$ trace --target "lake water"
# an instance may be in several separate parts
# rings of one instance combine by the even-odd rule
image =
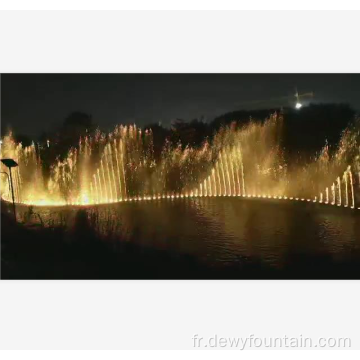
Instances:
[[[236,264],[240,258],[254,259],[271,267],[281,268],[289,258],[299,254],[307,256],[326,256],[335,262],[344,260],[357,254],[360,247],[360,211],[317,204],[287,201],[276,201],[244,199],[230,198],[197,198],[119,203],[88,208],[89,213],[96,217],[100,232],[112,234],[115,239],[118,234],[122,241],[132,241],[145,246],[183,254],[189,254],[209,264]],[[39,207],[34,209],[41,217],[45,223],[66,223],[71,227],[77,208],[47,208]],[[19,207],[19,213],[22,218],[26,212],[26,207]]]

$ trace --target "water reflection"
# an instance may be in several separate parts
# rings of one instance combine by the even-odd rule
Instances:
[[[137,203],[137,202],[108,205],[87,208],[89,218],[99,232],[112,241],[130,241],[146,246],[178,253],[190,254],[210,264],[235,264],[242,258],[255,259],[277,268],[284,266],[289,260],[294,261],[302,256],[319,256],[330,257],[333,261],[342,260],[352,256],[360,247],[360,217],[358,212],[339,208],[323,207],[309,203],[273,202],[250,200],[242,200],[234,198],[190,198],[188,199],[162,200]],[[35,208],[46,224],[61,224],[72,227],[77,208]],[[20,211],[22,218],[26,217],[27,208],[23,207]]]

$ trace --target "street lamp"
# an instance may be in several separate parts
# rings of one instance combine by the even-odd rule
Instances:
[[[1,159],[1,162],[9,169],[10,175],[10,176],[11,191],[12,195],[13,206],[14,218],[16,222],[16,212],[15,203],[14,192],[12,176],[12,168],[18,166],[18,163],[12,159]]]

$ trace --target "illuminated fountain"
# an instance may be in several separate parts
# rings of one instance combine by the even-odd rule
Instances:
[[[210,142],[206,140],[200,148],[173,144],[167,140],[159,157],[154,156],[153,134],[151,130],[143,131],[135,126],[116,126],[113,132],[106,134],[97,131],[80,139],[78,146],[70,149],[65,157],[57,159],[50,167],[48,174],[44,175],[41,153],[35,144],[25,147],[15,142],[10,134],[4,137],[1,148],[1,157],[14,158],[19,164],[14,173],[14,189],[16,202],[31,205],[91,205],[131,201],[185,198],[192,197],[240,197],[297,201],[303,201],[356,208],[357,196],[360,191],[360,138],[358,130],[348,130],[344,132],[337,152],[331,157],[327,145],[315,160],[303,167],[289,166],[285,161],[281,145],[282,115],[275,114],[261,124],[250,121],[248,125],[240,127],[235,123],[220,129]],[[1,176],[1,197],[7,201],[11,199],[6,177]],[[52,145],[48,140],[44,152],[51,150]]]
[[[246,196],[245,185],[244,168],[243,164],[241,146],[240,144],[239,146],[229,149],[220,152],[218,160],[215,165],[211,170],[210,173],[198,187],[194,189],[191,193],[201,197],[204,196]]]
[[[331,204],[340,206],[349,207],[353,209],[356,207],[355,200],[355,192],[353,179],[353,175],[351,169],[350,165],[344,173],[341,181],[340,177],[337,177],[336,183],[331,184],[331,197],[332,199]],[[327,186],[326,191],[326,199],[325,204],[329,203],[329,190]],[[322,193],[320,193],[320,199],[322,199]],[[342,202],[344,198],[344,203]]]
[[[41,166],[41,161],[36,152],[35,145],[33,144],[27,147],[23,147],[21,143],[19,144],[15,143],[11,135],[11,134],[2,138],[1,151],[1,158],[13,158],[20,166],[13,169],[13,176],[14,196],[17,203],[25,202],[28,195],[31,197],[40,195],[41,194],[45,194],[45,189],[43,185],[43,180]],[[10,187],[6,176],[1,176],[0,181],[1,191],[2,197],[6,200],[11,201],[11,196]],[[1,169],[2,172],[6,172],[7,170],[2,164]]]

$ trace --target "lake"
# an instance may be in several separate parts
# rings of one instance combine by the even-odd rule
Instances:
[[[187,254],[211,266],[229,266],[236,265],[241,261],[255,261],[275,269],[280,269],[298,259],[325,259],[334,263],[358,260],[360,245],[360,211],[313,203],[275,200],[264,200],[223,197],[221,198],[200,198],[174,199],[134,202],[127,202],[86,208],[91,217],[96,220],[98,231],[105,235],[111,233],[112,238],[135,243],[142,246],[164,250],[171,253]],[[72,227],[75,215],[79,208],[52,208],[38,207],[34,209],[45,223],[55,224],[62,223]],[[27,207],[18,207],[19,218],[23,218],[27,211]]]

